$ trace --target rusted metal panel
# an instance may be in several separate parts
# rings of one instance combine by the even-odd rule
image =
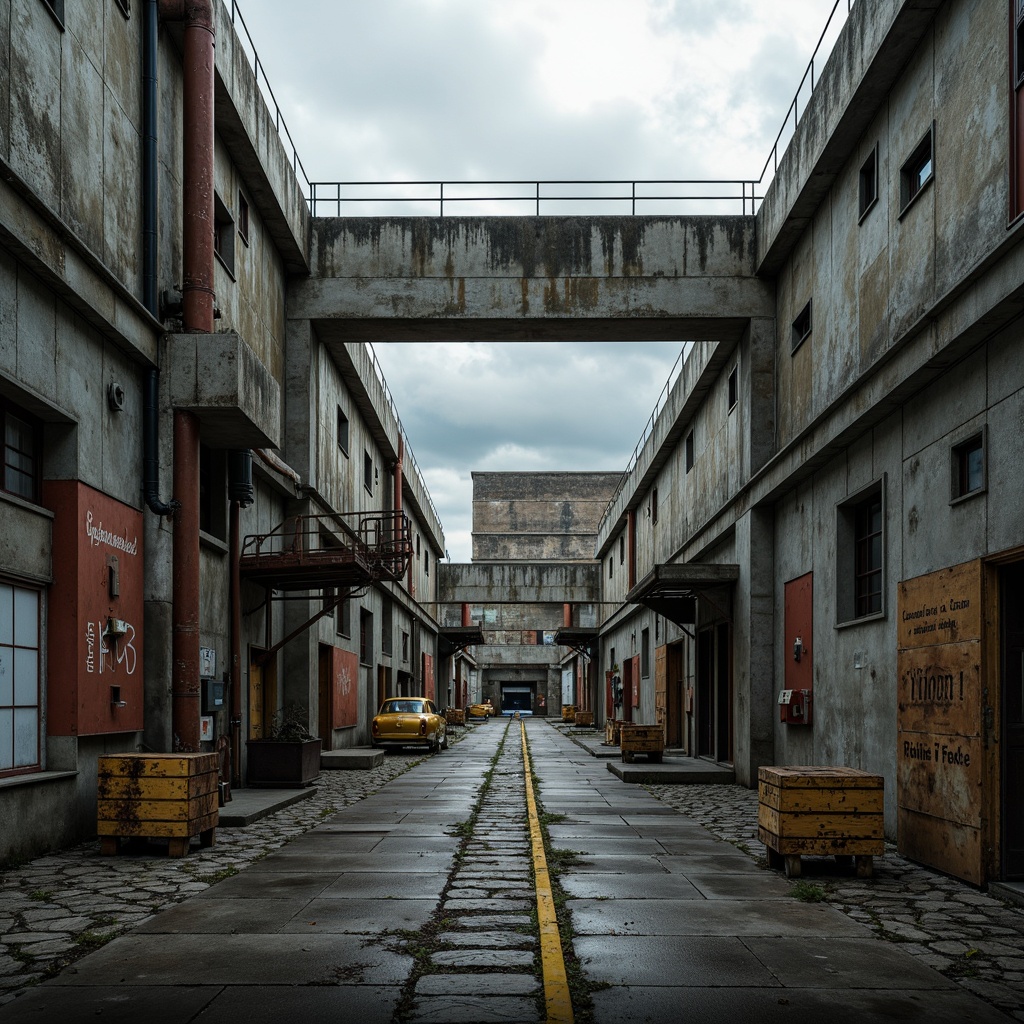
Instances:
[[[785,689],[796,690],[813,690],[813,573],[808,573],[798,578],[787,582],[784,587],[784,643]],[[799,657],[796,652],[799,641]]]
[[[983,680],[983,569],[976,560],[902,582],[898,588],[897,621],[898,630],[897,797],[898,846],[902,854],[978,885],[985,880],[984,851],[989,823],[986,819],[986,791],[993,783],[987,763],[984,719],[987,702]]]

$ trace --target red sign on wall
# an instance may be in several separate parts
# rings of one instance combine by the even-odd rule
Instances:
[[[331,713],[332,729],[351,727],[358,724],[359,663],[357,654],[332,646],[331,668],[332,678],[332,692]]]
[[[143,513],[76,481],[45,481],[42,500],[54,513],[52,560],[54,579],[49,602],[48,655],[48,730],[51,735],[91,735],[142,730],[143,726],[143,623],[144,598]]]

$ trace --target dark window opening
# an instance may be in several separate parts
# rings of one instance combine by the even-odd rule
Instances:
[[[401,634],[401,659],[404,663],[409,661],[409,633],[403,631]]]
[[[728,408],[731,413],[738,401],[738,367],[734,367],[730,373],[728,379]]]
[[[200,445],[199,480],[199,530],[221,540],[226,539],[227,532],[226,511],[226,462],[223,451],[210,449],[207,445]]]
[[[235,227],[230,213],[219,197],[215,194],[214,201],[214,252],[226,270],[233,276],[235,267],[234,250]]]
[[[382,615],[381,650],[383,655],[391,656],[393,653],[393,608],[392,604],[389,600],[385,599],[381,609]]]
[[[877,494],[855,508],[855,568],[854,575],[855,613],[858,618],[881,611],[882,587],[882,507],[881,496]]]
[[[619,545],[619,560],[620,564],[624,564],[625,556],[625,537],[620,534]]]
[[[651,509],[651,515],[652,525],[656,524],[658,520],[658,489],[654,488],[652,492]]]
[[[692,470],[694,463],[694,434],[692,430],[687,435],[685,441],[685,470],[688,474]]]
[[[643,628],[641,635],[641,676],[647,679],[650,675],[650,635],[649,628]]]
[[[364,451],[364,487],[372,496],[373,490],[373,462],[369,453]]]
[[[238,233],[244,242],[248,247],[249,243],[250,220],[249,215],[249,205],[240,190],[238,193]]]
[[[878,198],[878,178],[877,149],[876,145],[861,168],[859,174],[859,217],[861,221],[876,203]]]
[[[126,19],[130,18],[130,0],[115,0],[122,13]]]
[[[42,438],[41,424],[33,417],[0,397],[0,414],[3,420],[4,436],[4,455],[3,490],[38,504],[40,493]]]
[[[374,656],[373,637],[373,616],[371,612],[361,608],[360,613],[360,662],[365,665],[372,665]]]
[[[952,479],[951,498],[955,500],[981,492],[986,488],[984,437],[984,432],[979,433],[952,447],[952,458],[951,475]]]
[[[349,452],[349,419],[339,405],[337,408],[337,444],[340,450],[347,456]]]
[[[901,216],[934,177],[934,163],[933,146],[934,124],[901,169],[900,185],[901,189]]]
[[[812,331],[812,302],[809,300],[792,323],[791,352],[795,353]]]
[[[63,30],[65,18],[64,0],[43,0],[43,3],[60,28]]]

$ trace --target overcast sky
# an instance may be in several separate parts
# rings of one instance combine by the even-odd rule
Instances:
[[[673,179],[758,177],[836,0],[373,0],[237,1],[307,175],[311,181]],[[681,344],[545,344],[377,345],[377,354],[442,523],[452,561],[470,560],[472,470],[624,469],[681,348]]]

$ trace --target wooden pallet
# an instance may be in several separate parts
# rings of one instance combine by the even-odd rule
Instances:
[[[167,838],[169,856],[184,856],[188,851],[191,837],[198,835],[202,846],[214,846],[215,829],[219,819],[218,800],[218,754],[126,754],[100,757],[98,764],[97,832],[100,838],[101,855],[112,855],[119,851],[121,838]]]
[[[759,795],[758,824],[759,838],[767,846],[769,866],[784,869],[787,877],[800,877],[801,857],[807,855],[833,856],[841,863],[854,862],[858,877],[870,877],[873,872],[873,857],[884,853],[883,777],[853,768],[830,766],[774,766],[759,768]]]

